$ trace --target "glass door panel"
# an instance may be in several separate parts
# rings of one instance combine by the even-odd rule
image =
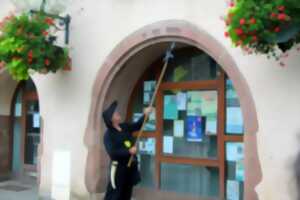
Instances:
[[[39,108],[39,104],[37,100],[29,100],[31,101],[26,101],[26,121],[25,148],[25,164],[32,165],[36,165],[37,161],[38,145],[40,141],[40,119]]]

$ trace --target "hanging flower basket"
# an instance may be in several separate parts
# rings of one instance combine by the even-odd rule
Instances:
[[[229,37],[234,45],[240,47],[248,53],[265,54],[269,57],[275,57],[278,61],[281,55],[296,45],[300,43],[300,0],[294,0],[237,0],[230,3],[230,8],[225,19],[227,27],[225,34],[226,37]]]
[[[44,74],[51,72],[55,73],[60,69],[62,69],[70,65],[70,60],[68,54],[68,49],[56,46],[54,42],[56,38],[52,34],[58,29],[55,25],[54,19],[46,16],[42,12],[33,15],[29,13],[25,13],[19,16],[11,15],[5,18],[0,24],[0,61],[9,72],[15,80],[27,80],[32,72],[38,72]]]

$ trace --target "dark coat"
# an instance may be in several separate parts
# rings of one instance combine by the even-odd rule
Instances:
[[[118,165],[117,170],[115,181],[117,186],[121,186],[124,184],[130,184],[135,185],[140,182],[140,174],[138,170],[138,165],[136,156],[130,168],[127,167],[127,164],[130,158],[131,154],[129,153],[129,149],[134,145],[135,139],[132,134],[133,132],[137,131],[141,128],[144,118],[144,116],[139,119],[136,123],[124,123],[120,124],[122,131],[119,131],[114,128],[111,121],[113,113],[114,113],[117,106],[117,104],[115,101],[103,114],[104,121],[107,127],[104,137],[104,144],[107,152],[112,162],[113,161],[118,161]]]

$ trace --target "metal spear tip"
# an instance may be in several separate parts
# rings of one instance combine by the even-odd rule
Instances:
[[[175,47],[176,46],[176,42],[172,42],[172,43],[170,47],[171,52]]]
[[[164,60],[166,62],[170,61],[169,60],[174,58],[174,54],[173,56],[172,52],[174,49],[176,45],[175,41],[174,43],[173,41],[170,47],[166,52]]]

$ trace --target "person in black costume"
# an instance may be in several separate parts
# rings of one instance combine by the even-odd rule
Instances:
[[[141,178],[138,169],[138,164],[136,155],[137,151],[136,147],[134,146],[135,140],[132,133],[140,129],[144,120],[145,116],[151,114],[152,108],[150,107],[146,108],[143,115],[137,122],[133,123],[121,123],[121,117],[117,110],[117,103],[115,100],[103,113],[103,118],[105,123],[107,127],[104,137],[104,142],[105,148],[111,160],[110,178],[105,195],[104,200],[129,200],[131,199],[133,187],[140,182]],[[131,155],[134,155],[134,160],[130,168],[127,165]]]

